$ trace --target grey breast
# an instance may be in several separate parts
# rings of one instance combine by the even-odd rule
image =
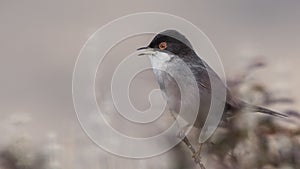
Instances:
[[[178,113],[181,111],[185,112],[181,112],[185,118],[189,118],[189,113],[195,109],[189,110],[189,107],[193,107],[197,104],[194,102],[198,100],[199,105],[198,110],[198,116],[196,117],[194,125],[197,127],[201,127],[204,123],[206,118],[210,102],[210,100],[207,92],[200,92],[204,90],[198,90],[198,86],[195,86],[195,82],[197,78],[194,77],[194,75],[188,66],[181,59],[174,55],[171,59],[164,62],[163,66],[157,66],[158,64],[153,63],[154,60],[151,61],[154,66],[154,73],[156,77],[161,90],[167,102],[169,109],[173,112]],[[198,92],[198,97],[200,94],[200,99],[196,96],[196,92]],[[185,98],[183,101],[182,97]],[[183,97],[182,95],[186,95]]]

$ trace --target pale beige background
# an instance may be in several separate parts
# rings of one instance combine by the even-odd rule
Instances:
[[[4,146],[14,134],[16,130],[8,127],[15,119],[14,115],[21,117],[20,121],[30,121],[21,128],[30,135],[34,135],[33,139],[39,143],[47,137],[48,133],[56,133],[61,138],[73,139],[73,135],[83,135],[78,122],[73,108],[71,88],[72,73],[76,59],[81,48],[90,35],[100,27],[116,18],[132,13],[150,11],[165,12],[186,18],[205,32],[214,44],[222,59],[227,75],[235,75],[254,56],[264,56],[268,63],[268,67],[255,74],[260,81],[270,86],[270,90],[274,90],[296,99],[297,104],[300,100],[299,56],[300,52],[300,24],[299,20],[300,12],[300,1],[267,0],[263,1],[258,0],[238,1],[202,1],[198,0],[184,1],[176,0],[154,1],[129,1],[101,0],[97,1],[91,0],[68,0],[64,1],[56,0],[43,1],[37,0],[18,1],[0,0],[0,75],[1,79],[0,98],[0,140]],[[291,108],[300,109],[294,104]]]

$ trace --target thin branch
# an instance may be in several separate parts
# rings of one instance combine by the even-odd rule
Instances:
[[[195,148],[194,148],[186,136],[185,136],[182,141],[184,142],[193,154],[197,153],[196,152]],[[204,165],[201,163],[201,159],[197,158],[199,159],[195,159],[195,162],[199,165],[201,169],[206,169]]]

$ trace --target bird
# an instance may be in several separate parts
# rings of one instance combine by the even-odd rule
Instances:
[[[224,100],[224,108],[221,113],[223,114],[220,122],[226,122],[226,118],[231,117],[245,109],[251,112],[258,112],[279,117],[287,117],[286,115],[263,107],[251,104],[233,95],[231,91],[212,68],[197,54],[189,40],[182,34],[176,30],[170,29],[156,34],[148,46],[138,48],[138,50],[142,52],[138,56],[149,56],[155,77],[159,85],[161,91],[166,101],[170,111],[171,112],[179,113],[180,109],[181,97],[180,89],[175,79],[168,72],[175,74],[179,79],[184,77],[187,86],[192,84],[187,79],[191,78],[195,79],[200,97],[200,101],[198,113],[194,123],[193,127],[200,130],[204,124],[209,111],[212,99],[218,95],[212,93],[212,86],[211,82],[216,83],[219,88],[223,88],[226,92],[226,97]],[[182,68],[185,64],[188,67],[192,73],[193,77],[188,77],[183,73]],[[199,143],[199,147],[193,156],[196,160],[200,154],[201,148],[201,143]],[[186,114],[190,112],[182,112]]]

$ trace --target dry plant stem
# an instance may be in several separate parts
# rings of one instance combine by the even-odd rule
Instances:
[[[183,141],[194,155],[196,155],[198,152],[198,150],[196,153],[196,151],[186,136],[185,136],[182,141]],[[199,160],[199,155],[194,157],[197,157],[195,158],[195,162],[199,165],[201,169],[206,169],[204,165],[202,164],[200,158]],[[201,145],[200,146],[201,148]],[[200,150],[199,152],[200,153]]]
[[[195,160],[195,161],[200,167],[200,169],[206,169],[203,164],[202,164],[200,159],[199,158],[199,154],[196,156],[195,156],[197,153],[200,153],[201,144],[200,143],[199,152],[197,151],[196,153],[196,151],[186,136],[185,135],[182,141],[187,145],[188,149],[189,148],[193,155],[193,157],[196,157]],[[170,111],[171,116],[173,117],[176,122],[176,116],[172,113],[174,112]]]

